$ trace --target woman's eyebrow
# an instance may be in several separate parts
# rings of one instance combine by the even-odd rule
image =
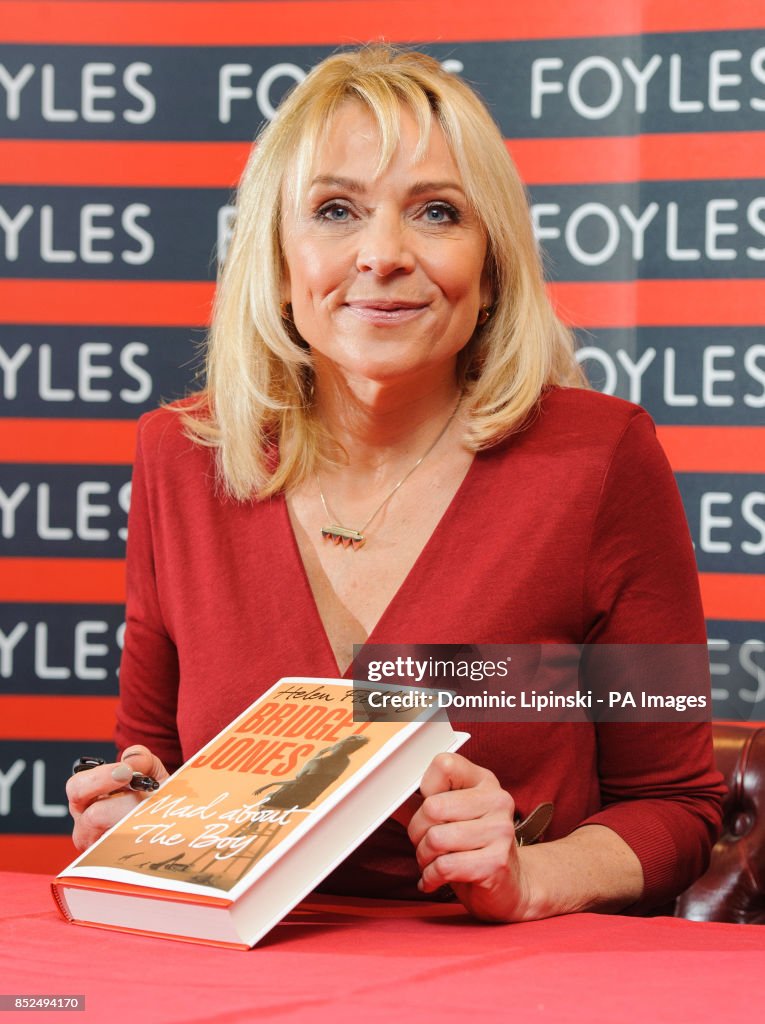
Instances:
[[[340,176],[322,174],[314,177],[311,182],[310,187],[321,186],[325,186],[339,188],[351,192],[362,193],[366,191],[366,187],[363,183],[356,180]]]
[[[464,190],[461,184],[456,181],[445,179],[447,180],[422,181],[414,183],[409,190],[411,195],[418,195],[429,192],[436,192],[446,190],[456,191],[464,195]]]

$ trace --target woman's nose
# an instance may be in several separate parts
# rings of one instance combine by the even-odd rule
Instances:
[[[384,277],[396,272],[411,272],[415,265],[415,258],[409,243],[407,229],[397,214],[378,213],[370,218],[361,234],[356,264],[359,272],[371,272],[380,277]]]

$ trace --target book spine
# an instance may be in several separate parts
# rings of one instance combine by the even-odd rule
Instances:
[[[71,923],[74,919],[69,911],[63,892],[57,882],[53,882],[51,885],[51,889],[54,900],[63,918]]]

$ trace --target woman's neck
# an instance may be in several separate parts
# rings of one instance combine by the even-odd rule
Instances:
[[[443,378],[381,384],[369,381],[349,381],[335,376],[317,374],[316,391],[316,411],[323,426],[345,455],[340,457],[340,469],[360,475],[378,475],[400,459],[419,457],[424,449],[442,430],[457,406],[460,390],[452,373]]]

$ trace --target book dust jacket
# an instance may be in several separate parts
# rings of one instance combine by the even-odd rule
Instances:
[[[280,682],[225,729],[66,870],[70,877],[78,875],[202,895],[234,898],[300,838],[412,731],[411,716],[404,715],[399,723],[354,721],[354,684],[295,679]]]

